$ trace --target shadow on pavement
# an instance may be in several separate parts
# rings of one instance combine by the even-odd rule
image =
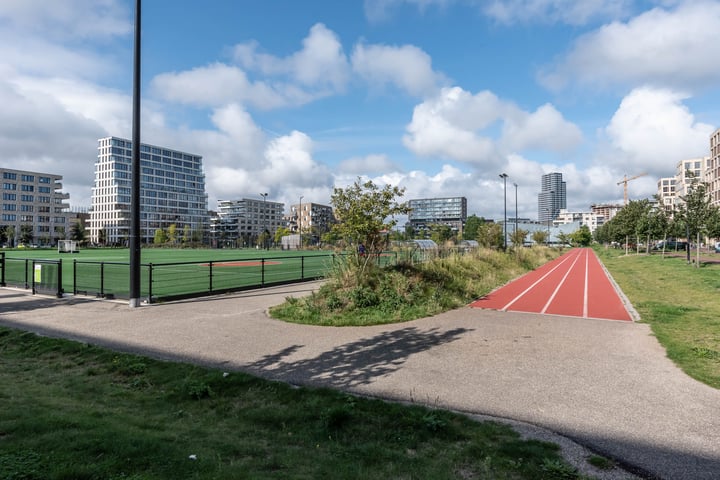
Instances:
[[[410,356],[459,339],[464,334],[473,330],[461,328],[445,331],[435,328],[423,331],[416,327],[410,327],[399,330],[384,332],[373,337],[363,339],[334,348],[313,358],[294,361],[286,360],[303,347],[297,344],[284,349],[275,354],[266,356],[254,363],[247,365],[248,370],[261,376],[293,383],[319,385],[340,389],[348,389],[372,383],[374,378],[385,376],[397,371],[407,360]]]

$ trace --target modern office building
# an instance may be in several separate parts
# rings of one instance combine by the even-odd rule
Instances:
[[[467,217],[467,201],[466,197],[449,197],[441,198],[412,199],[408,201],[408,206],[410,210],[408,216],[408,225],[417,231],[428,231],[431,225],[446,225],[457,232],[462,233]]]
[[[560,210],[567,208],[566,182],[562,180],[562,173],[555,172],[542,175],[541,180],[541,190],[538,196],[538,221],[542,223],[548,222],[558,217]]]
[[[660,206],[671,216],[675,209],[676,197],[675,189],[676,181],[676,177],[663,177],[658,180],[657,187],[657,195],[660,200]]]
[[[173,224],[178,232],[189,230],[196,236],[206,228],[208,219],[205,180],[201,156],[154,145],[140,144],[140,239],[142,243],[152,243],[157,229],[167,230]],[[131,218],[131,158],[132,142],[123,138],[107,137],[98,140],[98,159],[95,165],[95,176],[89,225],[91,242],[124,245],[129,241]]]
[[[336,221],[332,207],[325,205],[309,202],[305,203],[300,203],[291,206],[290,214],[287,218],[287,226],[292,233],[312,234],[318,236],[329,231]]]
[[[257,245],[262,232],[267,230],[270,236],[268,242],[273,242],[276,229],[285,226],[284,213],[284,204],[279,202],[267,201],[263,195],[261,199],[244,198],[240,200],[219,200],[217,214],[210,218],[210,239],[213,246],[235,247],[252,246]]]
[[[69,194],[62,192],[62,175],[0,168],[2,179],[2,210],[0,219],[0,236],[3,244],[18,245],[22,239],[32,244],[55,245],[58,239],[65,239],[69,233],[70,225]]]
[[[708,183],[708,192],[712,204],[716,206],[720,207],[720,128],[712,133],[710,137],[710,146],[709,167],[707,173],[706,180]]]

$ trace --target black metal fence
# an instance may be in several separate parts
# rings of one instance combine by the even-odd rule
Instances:
[[[149,303],[233,292],[267,286],[272,286],[313,280],[324,278],[337,263],[345,260],[346,254],[330,253],[326,255],[309,255],[212,260],[197,262],[150,263],[141,265],[141,296]],[[75,260],[71,261],[26,259],[7,257],[4,252],[0,252],[0,285],[28,289],[36,293],[52,294],[60,297],[65,293],[111,299],[129,299],[129,263]],[[408,260],[408,256],[398,252],[386,252],[369,257],[380,266],[392,265],[401,260]],[[71,268],[71,273],[62,275],[65,268]]]

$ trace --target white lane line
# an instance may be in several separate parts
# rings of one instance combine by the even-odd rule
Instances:
[[[584,290],[583,309],[583,318],[588,318],[588,296],[589,284],[588,280],[589,260],[590,254],[588,250],[586,250],[585,274]]]
[[[573,269],[578,260],[581,255],[576,255],[575,259],[572,264],[563,277],[552,294],[543,308],[540,313],[545,314],[547,309],[554,299],[562,286]]]
[[[502,308],[501,307],[500,311],[505,311],[513,304],[521,298],[538,284],[544,280],[544,279],[558,268],[564,263],[572,257],[569,255],[554,267],[544,275],[525,290],[517,296]]]

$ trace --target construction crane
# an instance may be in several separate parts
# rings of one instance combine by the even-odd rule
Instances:
[[[624,192],[624,205],[628,205],[628,182],[643,176],[647,175],[647,173],[640,173],[642,174],[635,175],[631,177],[627,177],[627,175],[624,175],[624,177],[621,181],[617,182],[617,186],[623,184]]]

